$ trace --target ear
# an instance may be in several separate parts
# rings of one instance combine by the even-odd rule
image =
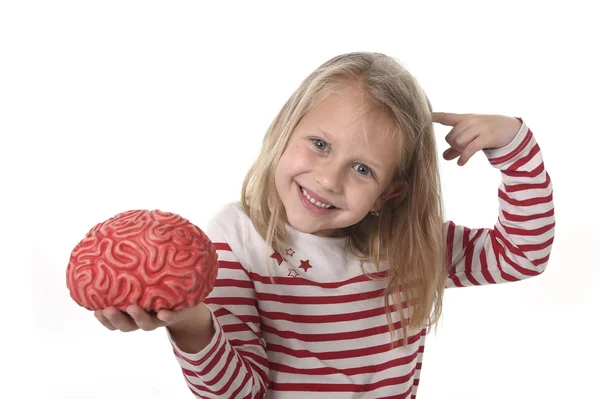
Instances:
[[[408,182],[401,180],[392,181],[388,187],[376,201],[374,204],[372,211],[379,211],[383,207],[384,203],[391,199],[399,196],[404,193],[408,185]]]

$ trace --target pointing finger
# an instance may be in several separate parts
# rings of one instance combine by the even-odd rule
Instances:
[[[464,115],[452,113],[438,112],[433,112],[432,114],[433,118],[433,122],[439,123],[448,126],[454,126],[459,123],[462,119]]]

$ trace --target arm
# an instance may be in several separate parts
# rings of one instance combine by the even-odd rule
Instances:
[[[212,229],[210,236],[217,249],[219,260],[219,269],[214,289],[204,302],[207,306],[214,331],[212,338],[198,337],[185,340],[174,331],[168,334],[178,362],[181,367],[188,386],[197,398],[263,398],[268,385],[268,361],[264,342],[261,338],[259,316],[255,303],[256,297],[250,276],[231,249],[224,236],[218,229]],[[176,342],[182,343],[193,346],[179,346]],[[186,350],[202,348],[201,350],[187,352]]]
[[[449,267],[446,287],[459,287],[517,281],[539,275],[545,270],[549,259],[554,236],[555,225],[552,184],[549,176],[545,169],[540,149],[528,127],[523,123],[517,134],[509,144],[501,148],[484,151],[491,165],[500,170],[502,179],[498,192],[500,210],[498,220],[493,228],[470,229],[450,222],[446,223],[444,229],[447,245],[447,263]]]

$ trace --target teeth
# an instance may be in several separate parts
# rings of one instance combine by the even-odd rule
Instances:
[[[321,202],[316,200],[309,195],[305,189],[302,189],[302,192],[305,197],[313,204],[319,207],[326,209],[328,209],[332,207],[332,205],[324,203]]]

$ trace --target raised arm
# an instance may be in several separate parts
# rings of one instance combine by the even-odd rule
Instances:
[[[449,267],[446,287],[460,287],[518,281],[542,274],[548,263],[553,242],[555,225],[552,182],[545,168],[540,149],[532,132],[521,119],[516,119],[521,123],[516,135],[509,143],[499,148],[483,150],[491,165],[499,170],[502,178],[498,191],[499,211],[498,219],[493,228],[481,228],[473,229],[447,222],[444,229],[447,245],[447,260]]]

